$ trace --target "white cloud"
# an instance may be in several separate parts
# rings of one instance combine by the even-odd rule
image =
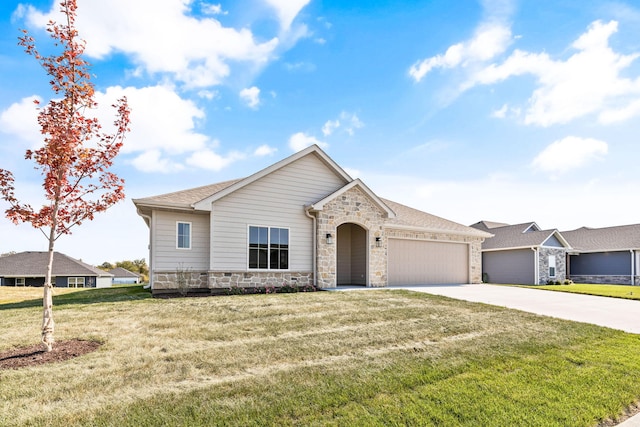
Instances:
[[[510,28],[500,23],[493,22],[480,25],[475,34],[470,40],[452,45],[448,48],[444,54],[440,54],[417,62],[409,68],[409,75],[417,82],[421,81],[429,72],[436,68],[451,68],[461,66],[466,66],[473,63],[480,63],[488,61],[503,53],[510,44],[512,40]]]
[[[103,58],[115,52],[123,53],[132,58],[141,69],[150,74],[160,73],[168,75],[190,87],[202,88],[219,84],[231,73],[230,64],[247,64],[253,69],[262,67],[272,58],[281,41],[277,36],[265,41],[258,41],[249,28],[237,29],[223,26],[221,22],[212,17],[198,18],[190,14],[190,2],[181,0],[111,0],[107,2],[96,1],[83,3],[78,12],[77,27],[83,39],[87,40],[86,55],[95,58]],[[25,13],[31,25],[44,26],[49,19],[60,20],[57,1],[50,11],[44,14],[30,6]],[[277,2],[280,20],[292,20],[303,5],[288,7],[285,1]]]
[[[203,2],[201,6],[203,13],[211,15],[227,15],[228,13],[227,11],[223,11],[222,8],[221,4],[211,4],[205,3]]]
[[[322,132],[325,137],[331,135],[334,131],[336,129],[340,126],[340,121],[338,120],[329,120],[323,125],[322,130]]]
[[[264,144],[255,149],[254,154],[256,156],[261,157],[271,155],[277,152],[277,148]]]
[[[164,159],[165,155],[174,156],[203,150],[210,141],[209,136],[196,132],[197,122],[205,117],[204,112],[191,101],[181,98],[172,87],[158,86],[139,88],[114,86],[109,88],[104,92],[95,92],[95,99],[98,104],[98,109],[84,112],[88,116],[98,117],[105,133],[112,133],[116,110],[110,107],[120,98],[126,95],[131,112],[131,131],[126,136],[121,152],[124,155],[137,153],[137,158],[131,163],[143,172],[175,171],[179,164]],[[37,110],[33,102],[34,97],[28,97],[0,112],[0,129],[5,133],[11,135],[33,148],[41,145],[43,141],[37,121]]]
[[[311,145],[315,144],[324,149],[328,148],[328,144],[325,143],[318,140],[314,137],[306,134],[302,132],[299,132],[292,135],[289,139],[289,146],[292,150],[296,152],[302,150],[307,147]]]
[[[356,114],[343,111],[340,116],[341,120],[346,132],[351,136],[355,133],[355,130],[364,127],[364,123],[360,120]]]
[[[561,173],[584,166],[592,161],[600,159],[608,153],[608,146],[606,142],[590,138],[583,138],[572,136],[568,136],[549,145],[540,153],[535,158],[532,162],[533,167],[544,172]]]
[[[242,89],[239,94],[240,98],[252,109],[256,109],[260,103],[260,89],[254,85],[253,87],[249,88]]]
[[[273,8],[278,16],[281,28],[286,31],[290,28],[293,21],[302,9],[308,4],[310,0],[265,0],[265,2]]]
[[[100,112],[99,117],[104,127],[113,121],[113,109],[108,108],[118,97],[127,96],[129,105],[131,109],[131,131],[127,136],[121,152],[127,153],[150,150],[161,150],[170,154],[179,154],[199,150],[205,147],[209,137],[196,131],[196,122],[205,118],[204,111],[197,107],[192,101],[181,98],[171,87],[163,86],[146,87],[141,89],[130,87],[124,88],[117,86],[106,89],[106,93],[96,93],[96,100],[99,104]]]
[[[219,171],[228,166],[234,162],[245,158],[244,154],[237,152],[230,152],[227,156],[222,156],[208,148],[193,153],[186,161],[188,165],[203,169],[215,171]]]
[[[29,148],[34,148],[42,145],[43,139],[37,119],[38,113],[38,106],[34,104],[35,100],[42,102],[41,98],[37,96],[24,97],[20,102],[12,104],[4,111],[0,112],[0,131],[13,136],[17,139],[24,142]],[[44,107],[41,103],[40,107]]]
[[[144,172],[172,173],[182,171],[185,166],[162,157],[162,154],[160,150],[148,150],[137,156],[131,163],[137,169]]]
[[[329,120],[324,124],[322,128],[322,132],[325,137],[332,135],[337,129],[342,128],[345,132],[351,136],[354,136],[355,130],[364,127],[364,124],[355,113],[343,111],[339,116],[339,118],[334,120]]]

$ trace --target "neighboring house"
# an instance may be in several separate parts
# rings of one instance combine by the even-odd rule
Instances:
[[[117,267],[108,271],[108,272],[113,275],[112,284],[136,284],[140,283],[140,275],[132,272],[128,270],[121,267]]]
[[[278,286],[285,284],[314,285],[320,288],[333,288],[340,285],[384,286],[414,284],[481,283],[481,241],[490,234],[380,198],[358,179],[353,179],[315,144],[246,178],[136,200],[132,201],[150,229],[150,282],[154,293],[175,290],[187,278],[190,287],[211,288]]]
[[[48,252],[23,252],[0,257],[0,286],[44,286],[48,260]],[[55,287],[107,287],[111,286],[112,275],[85,263],[58,252],[54,252],[52,278]]]
[[[566,238],[573,248],[569,256],[568,275],[576,283],[592,283],[636,285],[640,285],[640,224],[629,225],[600,228],[590,228],[584,227],[570,231],[563,231],[562,235]]]
[[[558,230],[543,230],[534,222],[512,225],[487,221],[481,221],[470,226],[495,235],[482,243],[482,263],[483,279],[490,283],[515,284],[545,284],[549,281],[558,281],[563,282],[566,278],[566,255],[571,246]]]

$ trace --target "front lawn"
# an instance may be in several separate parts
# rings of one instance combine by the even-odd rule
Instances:
[[[556,291],[602,296],[629,299],[640,300],[640,287],[636,286],[614,285],[590,284],[573,284],[569,285],[547,285],[525,286],[533,288]]]
[[[77,338],[97,340],[103,343],[98,351],[60,363],[0,372],[0,425],[73,426],[251,426],[400,425],[523,426],[540,425],[591,426],[622,413],[626,407],[640,398],[640,336],[618,331],[534,315],[513,310],[399,290],[227,296],[200,298],[152,299],[137,287],[120,287],[106,295],[100,289],[55,297],[58,340]],[[12,302],[0,305],[0,351],[37,342],[42,311],[37,305]]]

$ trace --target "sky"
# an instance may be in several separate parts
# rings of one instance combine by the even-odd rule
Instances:
[[[577,0],[424,0],[420,1],[254,0],[78,0],[77,29],[86,43],[85,59],[90,62],[102,124],[113,122],[112,101],[125,94],[131,108],[131,130],[112,170],[125,179],[127,199],[57,240],[55,249],[92,264],[148,257],[148,228],[130,200],[247,176],[315,143],[355,178],[361,178],[377,195],[467,225],[483,220],[511,223],[534,221],[543,228],[564,230],[640,223],[640,145],[640,1]],[[58,1],[1,1],[0,10],[0,167],[15,173],[17,197],[38,206],[42,203],[42,177],[23,153],[42,144],[33,99],[47,102],[52,96],[44,70],[16,44],[20,29],[27,29],[44,55],[55,52],[44,28],[50,19],[60,20]],[[27,224],[17,226],[0,216],[0,252],[47,249],[47,238]]]

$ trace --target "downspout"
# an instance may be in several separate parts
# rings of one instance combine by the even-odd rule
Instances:
[[[152,240],[151,223],[152,219],[150,215],[145,214],[141,212],[138,207],[137,212],[140,216],[144,218],[149,228],[149,248],[148,246],[149,252],[149,288],[153,291],[153,256],[152,252],[153,244]]]
[[[634,250],[631,249],[630,251],[631,265],[631,279],[630,283],[631,285],[635,285],[634,281],[635,273],[635,257]]]
[[[317,240],[317,218],[309,213],[309,209],[305,208],[305,215],[313,220],[313,225],[312,242],[313,250],[312,248],[313,256],[312,262],[313,268],[313,287],[317,288],[317,246],[316,242]]]
[[[538,285],[539,283],[539,252],[538,252],[536,247],[531,247],[531,250],[534,251],[534,284]]]

